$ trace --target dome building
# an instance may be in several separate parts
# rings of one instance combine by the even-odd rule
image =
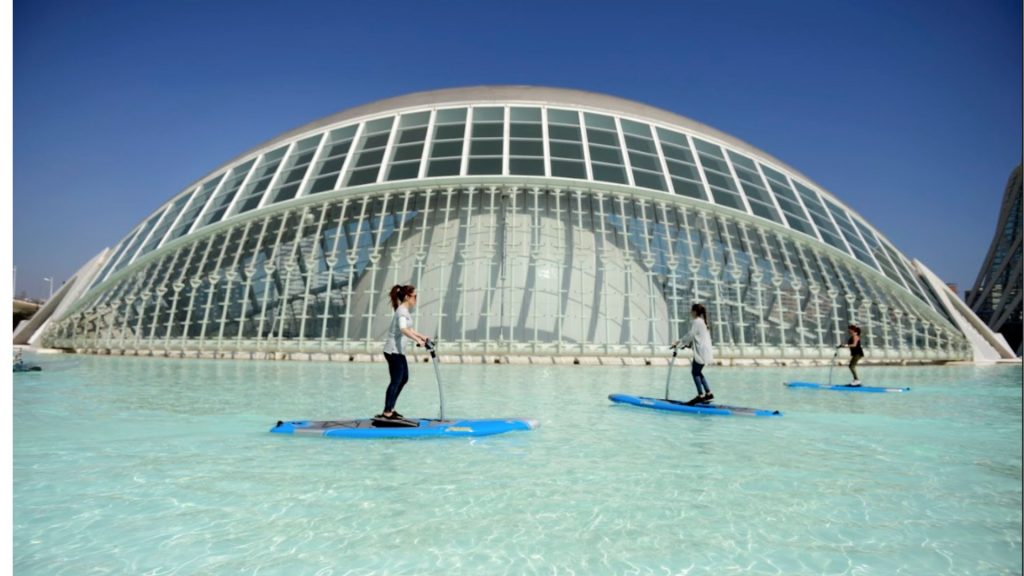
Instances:
[[[860,325],[872,360],[937,361],[976,358],[979,339],[944,299],[926,267],[910,260],[841,200],[786,164],[738,139],[678,115],[624,99],[573,90],[510,86],[450,89],[406,95],[353,108],[288,132],[227,162],[181,190],[83,268],[61,291],[40,335],[45,345],[95,352],[230,357],[318,357],[377,353],[391,313],[387,293],[393,284],[416,284],[421,298],[415,312],[417,330],[437,336],[448,355],[659,356],[688,325],[690,304],[701,301],[708,308],[717,356],[726,359],[830,358],[851,321]]]

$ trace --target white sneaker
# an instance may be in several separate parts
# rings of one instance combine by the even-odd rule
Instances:
[[[852,384],[857,385],[861,384],[861,382],[862,381],[854,379],[856,380],[853,380]]]

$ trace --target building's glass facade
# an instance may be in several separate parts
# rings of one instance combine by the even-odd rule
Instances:
[[[219,352],[376,352],[391,312],[385,293],[395,282],[418,285],[417,329],[439,337],[449,351],[551,355],[604,354],[641,355],[660,350],[686,327],[691,302],[706,303],[720,357],[828,358],[850,321],[860,323],[873,357],[895,359],[955,359],[969,356],[966,341],[947,319],[906,258],[879,233],[836,198],[758,150],[683,119],[648,118],[616,105],[621,100],[560,89],[463,90],[451,103],[433,101],[331,122],[281,138],[201,179],[144,220],[115,247],[88,290],[45,336],[51,345],[88,349]]]

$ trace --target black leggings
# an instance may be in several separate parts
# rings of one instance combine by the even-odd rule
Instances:
[[[404,354],[397,353],[395,354],[383,353],[387,362],[390,376],[390,382],[386,394],[384,413],[391,412],[394,410],[398,398],[409,378],[409,372],[407,360]]]
[[[849,368],[853,376],[854,380],[859,380],[859,379],[856,367],[859,362],[863,357],[862,355],[853,355],[849,364]]]

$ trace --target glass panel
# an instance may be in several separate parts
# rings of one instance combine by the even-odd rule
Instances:
[[[313,173],[312,184],[308,194],[314,194],[335,189],[338,183],[338,176],[344,165],[357,129],[357,124],[331,131],[327,136],[328,140],[324,150]]]
[[[585,168],[583,162],[578,162],[563,160],[551,159],[551,176],[558,177],[580,179],[586,179],[587,177]]]
[[[401,116],[399,127],[403,129],[406,129],[419,126],[425,127],[429,123],[430,111],[421,111],[423,112],[408,113]]]
[[[768,184],[784,214],[789,227],[813,237],[817,238],[814,228],[806,217],[794,191],[790,187],[785,176],[779,172],[761,163],[761,169],[767,179]]]
[[[395,123],[395,117],[391,116],[367,122],[355,156],[354,168],[347,178],[346,186],[354,186],[373,183],[377,181],[380,170],[380,166],[384,158],[385,151],[392,127]]]
[[[847,254],[849,251],[839,236],[839,232],[833,224],[819,199],[817,194],[806,186],[795,180],[792,180],[814,222],[822,236],[823,241]]]
[[[649,125],[625,119],[620,119],[623,133],[629,135],[641,136],[642,137],[649,140],[651,137],[651,130]]]
[[[539,140],[510,140],[510,156],[526,156],[543,157],[543,143]]]
[[[467,108],[440,110],[436,112],[433,141],[431,146],[430,159],[426,176],[433,177],[459,175],[461,167],[461,159],[463,151],[463,143],[466,127],[465,123]]]
[[[255,173],[250,179],[237,204],[238,208],[235,213],[240,214],[252,210],[258,206],[264,192],[269,186],[289,146],[283,146],[264,155],[256,169]]]
[[[501,156],[503,151],[503,141],[500,139],[493,139],[483,140],[473,138],[470,152],[471,156]]]
[[[459,175],[461,164],[461,159],[447,159],[445,160],[432,160],[428,168],[427,176],[430,177],[446,176]]]
[[[451,141],[434,142],[432,153],[432,158],[438,158],[461,157],[463,144],[461,140]]]
[[[477,107],[473,109],[473,124],[487,122],[491,122],[504,123],[504,107]]]
[[[550,144],[550,152],[552,157],[557,158],[563,158],[580,160],[584,159],[582,144],[576,143],[557,142],[553,141]]]
[[[155,249],[161,242],[165,234],[187,202],[191,198],[192,194],[184,194],[172,203],[165,216],[155,229],[149,239],[143,246],[136,257],[137,258]]]
[[[541,123],[541,108],[532,108],[512,107],[510,110],[510,120],[513,122],[524,122]]]
[[[586,112],[584,115],[585,121],[588,128],[598,128],[614,132],[617,132],[614,118],[604,115]]]
[[[458,108],[454,109],[443,109],[437,111],[435,122],[438,124],[451,124],[464,123],[466,119],[467,109],[465,108]]]
[[[549,124],[561,124],[575,126],[579,126],[579,117],[578,112],[569,110],[553,109],[548,109],[548,120]]]
[[[592,167],[594,179],[601,181],[624,184],[628,183],[626,176],[624,167],[614,166],[592,163]]]
[[[487,174],[501,174],[502,170],[502,160],[499,156],[498,158],[471,158],[469,162],[468,173],[472,175]]]
[[[200,228],[219,221],[226,211],[244,182],[246,177],[255,163],[255,159],[252,159],[232,169],[227,177],[220,190],[210,203],[210,207],[197,228]]]
[[[509,166],[510,170],[510,174],[521,175],[529,175],[544,176],[544,162],[540,159],[514,158],[510,158]]]
[[[864,263],[877,270],[877,266],[870,256],[867,247],[860,238],[856,231],[852,222],[844,210],[834,203],[825,198],[824,200],[830,212],[838,224],[841,232],[857,258]]]
[[[576,127],[549,125],[549,138],[552,140],[558,140],[574,142],[581,142],[582,140],[580,129]]]
[[[468,169],[468,174],[502,174],[502,156],[504,149],[504,108],[494,107],[482,107],[473,109],[472,137],[470,148],[470,159]]]
[[[275,190],[272,194],[272,203],[284,201],[295,197],[314,157],[323,135],[317,135],[297,142],[291,155],[286,162],[284,170]]]
[[[401,144],[395,147],[387,177],[388,181],[402,180],[418,177],[424,145],[427,133],[426,125],[429,121],[429,111],[411,114],[403,115],[400,122],[401,127],[396,140]]]
[[[635,169],[633,170],[634,182],[636,186],[654,189],[664,191],[666,190],[663,177],[659,174],[649,172]]]
[[[760,175],[756,170],[756,166],[752,160],[732,151],[727,151],[743,191],[746,195],[752,211],[759,216],[779,223],[783,222]]]
[[[681,195],[702,200],[707,201],[707,196],[701,183],[690,180],[674,178],[672,180],[675,193]]]
[[[202,185],[199,191],[194,196],[180,218],[178,223],[171,231],[168,235],[168,242],[182,236],[189,230],[224,176],[222,173]]]

